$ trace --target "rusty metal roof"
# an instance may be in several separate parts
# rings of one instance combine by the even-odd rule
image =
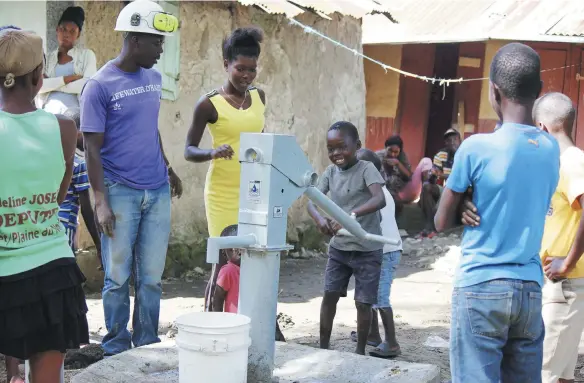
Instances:
[[[365,16],[363,20],[363,44],[435,43],[446,42],[483,41],[491,39],[541,41],[559,41],[584,43],[584,1],[579,0],[406,0],[398,3],[391,0],[377,0],[387,7],[392,16],[399,20],[399,25],[373,15]]]
[[[282,0],[238,0],[238,2],[244,5],[254,5],[259,7],[269,13],[280,14],[284,14],[289,17],[294,17],[302,13],[307,9],[312,10],[324,18],[329,18],[330,15],[336,12],[357,18],[361,18],[368,14],[377,13],[388,13],[388,7],[382,4],[377,0]]]

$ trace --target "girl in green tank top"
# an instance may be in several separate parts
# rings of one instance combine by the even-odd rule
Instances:
[[[17,358],[30,360],[32,377],[35,383],[59,383],[64,351],[88,342],[85,298],[81,286],[84,278],[75,261],[63,228],[58,220],[59,203],[64,199],[71,178],[77,133],[76,127],[73,121],[57,117],[34,107],[33,100],[42,84],[43,56],[42,39],[34,34],[13,29],[0,30],[0,136],[0,270],[0,353]]]

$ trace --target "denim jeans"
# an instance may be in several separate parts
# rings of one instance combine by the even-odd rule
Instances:
[[[398,251],[389,252],[383,254],[378,293],[377,304],[372,307],[376,308],[390,308],[391,306],[390,302],[391,288],[396,271],[401,259],[402,251],[398,249]]]
[[[103,347],[106,355],[114,355],[130,349],[132,344],[137,347],[159,342],[158,332],[160,301],[162,292],[161,279],[164,269],[170,230],[170,220],[171,200],[169,184],[155,190],[139,190],[106,180],[107,198],[116,219],[113,238],[101,235],[102,257],[105,274],[105,281],[102,295],[107,333],[103,340]],[[133,335],[127,329],[130,313],[129,281],[132,274],[134,278],[135,295],[133,317]]]
[[[544,326],[542,316],[542,290],[538,283],[515,280],[501,279],[494,280],[463,288],[455,288],[453,292],[450,349],[450,359],[452,383],[517,383],[521,382],[542,383],[541,376],[543,353]]]

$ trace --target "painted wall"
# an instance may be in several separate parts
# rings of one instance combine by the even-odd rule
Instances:
[[[383,148],[385,140],[394,133],[394,123],[398,106],[398,101],[400,77],[398,73],[391,71],[386,72],[382,67],[368,60],[364,60],[365,79],[367,92],[366,97],[367,120],[366,137],[365,141],[367,147],[373,150],[378,150]],[[402,54],[402,45],[366,45],[363,48],[365,54],[370,57],[383,63],[399,68],[401,64]]]
[[[541,62],[543,88],[541,93],[554,92],[561,92],[567,94],[577,106],[582,100],[584,90],[576,79],[576,75],[579,70],[584,45],[579,45],[563,43],[543,43],[531,42],[527,44],[537,51],[540,56]],[[482,84],[479,118],[479,132],[489,132],[493,130],[498,119],[489,102],[488,96],[489,88],[489,83],[486,79]],[[483,70],[483,76],[488,78],[491,62],[498,49],[507,44],[507,41],[490,41],[486,43],[485,58],[485,64]],[[578,122],[575,132],[576,141],[580,145],[584,145],[584,123]],[[584,113],[584,107],[579,109],[579,115]]]
[[[365,59],[364,64],[366,87],[367,88],[366,101],[367,117],[386,117],[395,118],[397,112],[400,75],[392,70],[387,72],[379,65]],[[401,66],[402,52],[402,45],[365,45],[363,48],[364,54],[374,59],[397,68]]]
[[[254,8],[221,2],[180,2],[181,33],[180,94],[177,102],[163,102],[159,123],[166,152],[173,167],[183,180],[185,191],[182,199],[173,201],[172,215],[173,219],[172,241],[182,243],[197,243],[207,235],[203,198],[203,190],[208,164],[188,164],[183,157],[186,133],[192,117],[194,105],[203,94],[222,85],[225,80],[221,49],[221,40],[236,27],[254,24],[264,28],[265,35],[256,85],[265,90],[267,97],[266,131],[294,135],[319,173],[329,164],[325,149],[326,130],[336,120],[349,120],[357,126],[362,136],[365,131],[365,84],[362,59],[345,50],[337,48],[317,37],[305,34],[302,29],[290,26],[284,17],[268,14]],[[113,31],[121,3],[108,1],[77,2],[85,8],[87,19],[85,29],[85,45],[96,52],[99,66],[116,56],[122,44],[120,35]],[[303,14],[297,19],[350,46],[361,47],[361,25],[358,19],[333,15],[333,21],[325,20],[315,15]],[[303,203],[296,203],[290,211],[291,226],[296,226],[307,218]],[[210,147],[210,136],[205,134],[201,147]],[[292,236],[296,230],[290,230]]]
[[[429,113],[431,83],[422,81],[414,78],[401,76],[399,102],[395,132],[401,135],[404,142],[404,150],[407,154],[411,164],[417,165],[424,155]],[[434,70],[435,44],[411,44],[403,46],[401,68],[408,72],[431,77]]]
[[[0,26],[9,25],[13,25],[23,29],[32,31],[41,36],[46,48],[47,24],[47,1],[0,1]]]

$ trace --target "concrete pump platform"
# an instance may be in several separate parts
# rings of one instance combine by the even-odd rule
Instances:
[[[352,353],[322,350],[297,344],[277,342],[274,376],[282,383],[440,383],[440,370],[437,366],[359,356]],[[150,383],[178,383],[178,350],[172,341],[135,349],[99,362],[91,366],[73,378],[72,383],[127,383],[131,382]],[[196,383],[216,383],[214,382],[192,382]],[[251,383],[268,383],[266,382],[247,382]]]

